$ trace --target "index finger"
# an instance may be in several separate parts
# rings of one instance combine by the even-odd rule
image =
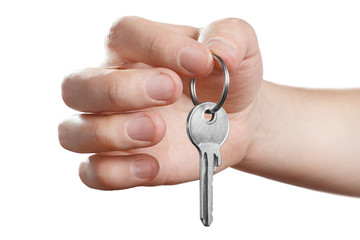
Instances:
[[[141,62],[156,67],[163,67],[172,69],[182,76],[193,77],[203,77],[209,74],[213,67],[213,61],[211,53],[205,46],[197,41],[199,33],[198,29],[186,26],[182,26],[172,25],[154,22],[136,17],[124,17],[117,21],[113,26],[108,35],[106,45],[108,51],[106,65],[114,67],[121,67],[121,65],[128,63]]]

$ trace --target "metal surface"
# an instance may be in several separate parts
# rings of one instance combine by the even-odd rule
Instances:
[[[213,53],[213,57],[220,63],[223,73],[224,77],[224,84],[223,88],[222,95],[219,101],[213,108],[209,109],[210,112],[213,113],[217,112],[222,106],[224,103],[226,99],[228,93],[229,87],[229,81],[230,81],[229,77],[229,73],[225,63],[220,57],[214,54]],[[196,79],[194,78],[192,78],[190,82],[190,94],[193,102],[195,106],[199,104],[199,102],[196,95]]]
[[[212,119],[208,121],[205,117],[206,111],[215,107],[216,104],[211,102],[204,102],[194,107],[190,112],[187,119],[187,133],[189,138],[199,151],[200,159],[200,218],[205,226],[210,226],[213,219],[212,213],[213,207],[213,189],[212,185],[213,177],[216,167],[221,165],[221,160],[220,147],[227,139],[229,132],[229,122],[228,117],[224,109],[222,107],[216,112],[212,114]]]

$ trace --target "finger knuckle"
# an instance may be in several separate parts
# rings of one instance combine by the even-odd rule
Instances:
[[[109,142],[108,137],[106,134],[106,132],[102,122],[98,121],[92,125],[92,126],[90,130],[91,132],[91,136],[95,144],[96,145],[106,147],[108,147]]]
[[[112,189],[112,176],[108,172],[106,168],[102,167],[97,167],[96,170],[95,175],[100,189],[106,190],[108,189]],[[99,165],[102,166],[102,164]]]
[[[72,87],[74,79],[75,79],[79,76],[76,75],[79,73],[75,72],[73,72],[64,77],[64,78],[62,82],[61,89],[62,98],[65,104],[71,107],[73,100],[74,97],[72,93]]]
[[[246,26],[246,27],[250,26],[250,24],[244,20],[240,18],[226,18],[222,20],[224,21],[224,23],[237,25],[242,27]]]
[[[252,33],[256,33],[255,32],[252,26],[246,21],[240,18],[223,18],[225,19],[221,19],[215,22],[215,24],[225,25],[229,26],[229,25],[244,31],[244,30]]]
[[[110,104],[118,108],[125,106],[124,93],[123,89],[122,82],[118,80],[118,76],[114,76],[118,74],[114,71],[110,71],[106,74],[105,78],[109,80],[107,82],[106,93],[107,97]]]
[[[96,183],[97,181],[97,186],[99,189],[106,190],[113,189],[114,187],[114,176],[110,170],[108,165],[106,161],[100,161],[94,166],[93,167],[93,172],[95,179]]]
[[[58,128],[58,136],[59,142],[62,147],[66,149],[68,149],[67,142],[66,133],[65,129],[66,123],[67,122],[63,121],[59,123]]]
[[[116,47],[116,43],[119,42],[119,38],[123,37],[124,36],[123,34],[124,30],[128,29],[138,18],[139,17],[131,16],[126,16],[118,19],[113,23],[105,39],[105,42],[108,48],[112,49],[112,48]]]
[[[76,105],[78,97],[78,93],[75,91],[76,87],[82,79],[86,78],[85,74],[88,70],[89,69],[85,69],[81,70],[77,70],[72,72],[64,77],[61,87],[61,92],[64,103],[68,106],[72,108],[74,108]]]
[[[152,34],[152,35],[148,44],[148,53],[150,57],[155,58],[159,55],[159,49],[162,49],[160,48],[167,45],[163,43],[164,39],[164,38],[160,36],[162,35],[156,34]]]
[[[72,131],[71,126],[75,125],[70,116],[70,118],[65,119],[58,124],[58,139],[60,144],[64,149],[75,152],[78,152],[74,144],[73,140],[71,136],[72,135],[71,132]]]

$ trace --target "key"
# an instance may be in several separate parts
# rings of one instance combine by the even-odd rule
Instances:
[[[228,117],[224,109],[222,107],[216,112],[212,114],[212,118],[208,121],[205,117],[205,112],[212,108],[217,104],[210,102],[204,102],[194,107],[190,112],[187,119],[187,133],[189,138],[198,150],[200,157],[200,218],[205,227],[211,225],[213,218],[212,214],[213,206],[213,185],[212,187],[213,175],[217,167],[221,165],[221,160],[220,147],[227,139],[229,131],[229,122]]]

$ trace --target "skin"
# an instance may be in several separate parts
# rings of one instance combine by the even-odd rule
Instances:
[[[70,151],[95,154],[80,165],[79,174],[82,181],[91,188],[106,190],[124,189],[139,186],[149,186],[181,183],[199,179],[199,154],[186,135],[186,118],[193,105],[189,93],[189,78],[197,77],[197,93],[199,100],[217,102],[221,94],[223,79],[221,69],[212,57],[212,53],[219,55],[225,61],[230,73],[230,90],[224,106],[230,121],[229,137],[221,149],[222,163],[217,172],[229,167],[300,186],[323,191],[360,197],[360,147],[360,110],[360,90],[317,90],[293,88],[274,84],[263,80],[262,61],[255,32],[249,24],[240,19],[223,19],[212,23],[204,29],[153,22],[137,17],[124,17],[114,23],[106,39],[106,58],[101,67],[80,70],[70,74],[64,80],[62,86],[62,97],[68,106],[83,113],[71,116],[59,124],[59,140],[61,145]]]

